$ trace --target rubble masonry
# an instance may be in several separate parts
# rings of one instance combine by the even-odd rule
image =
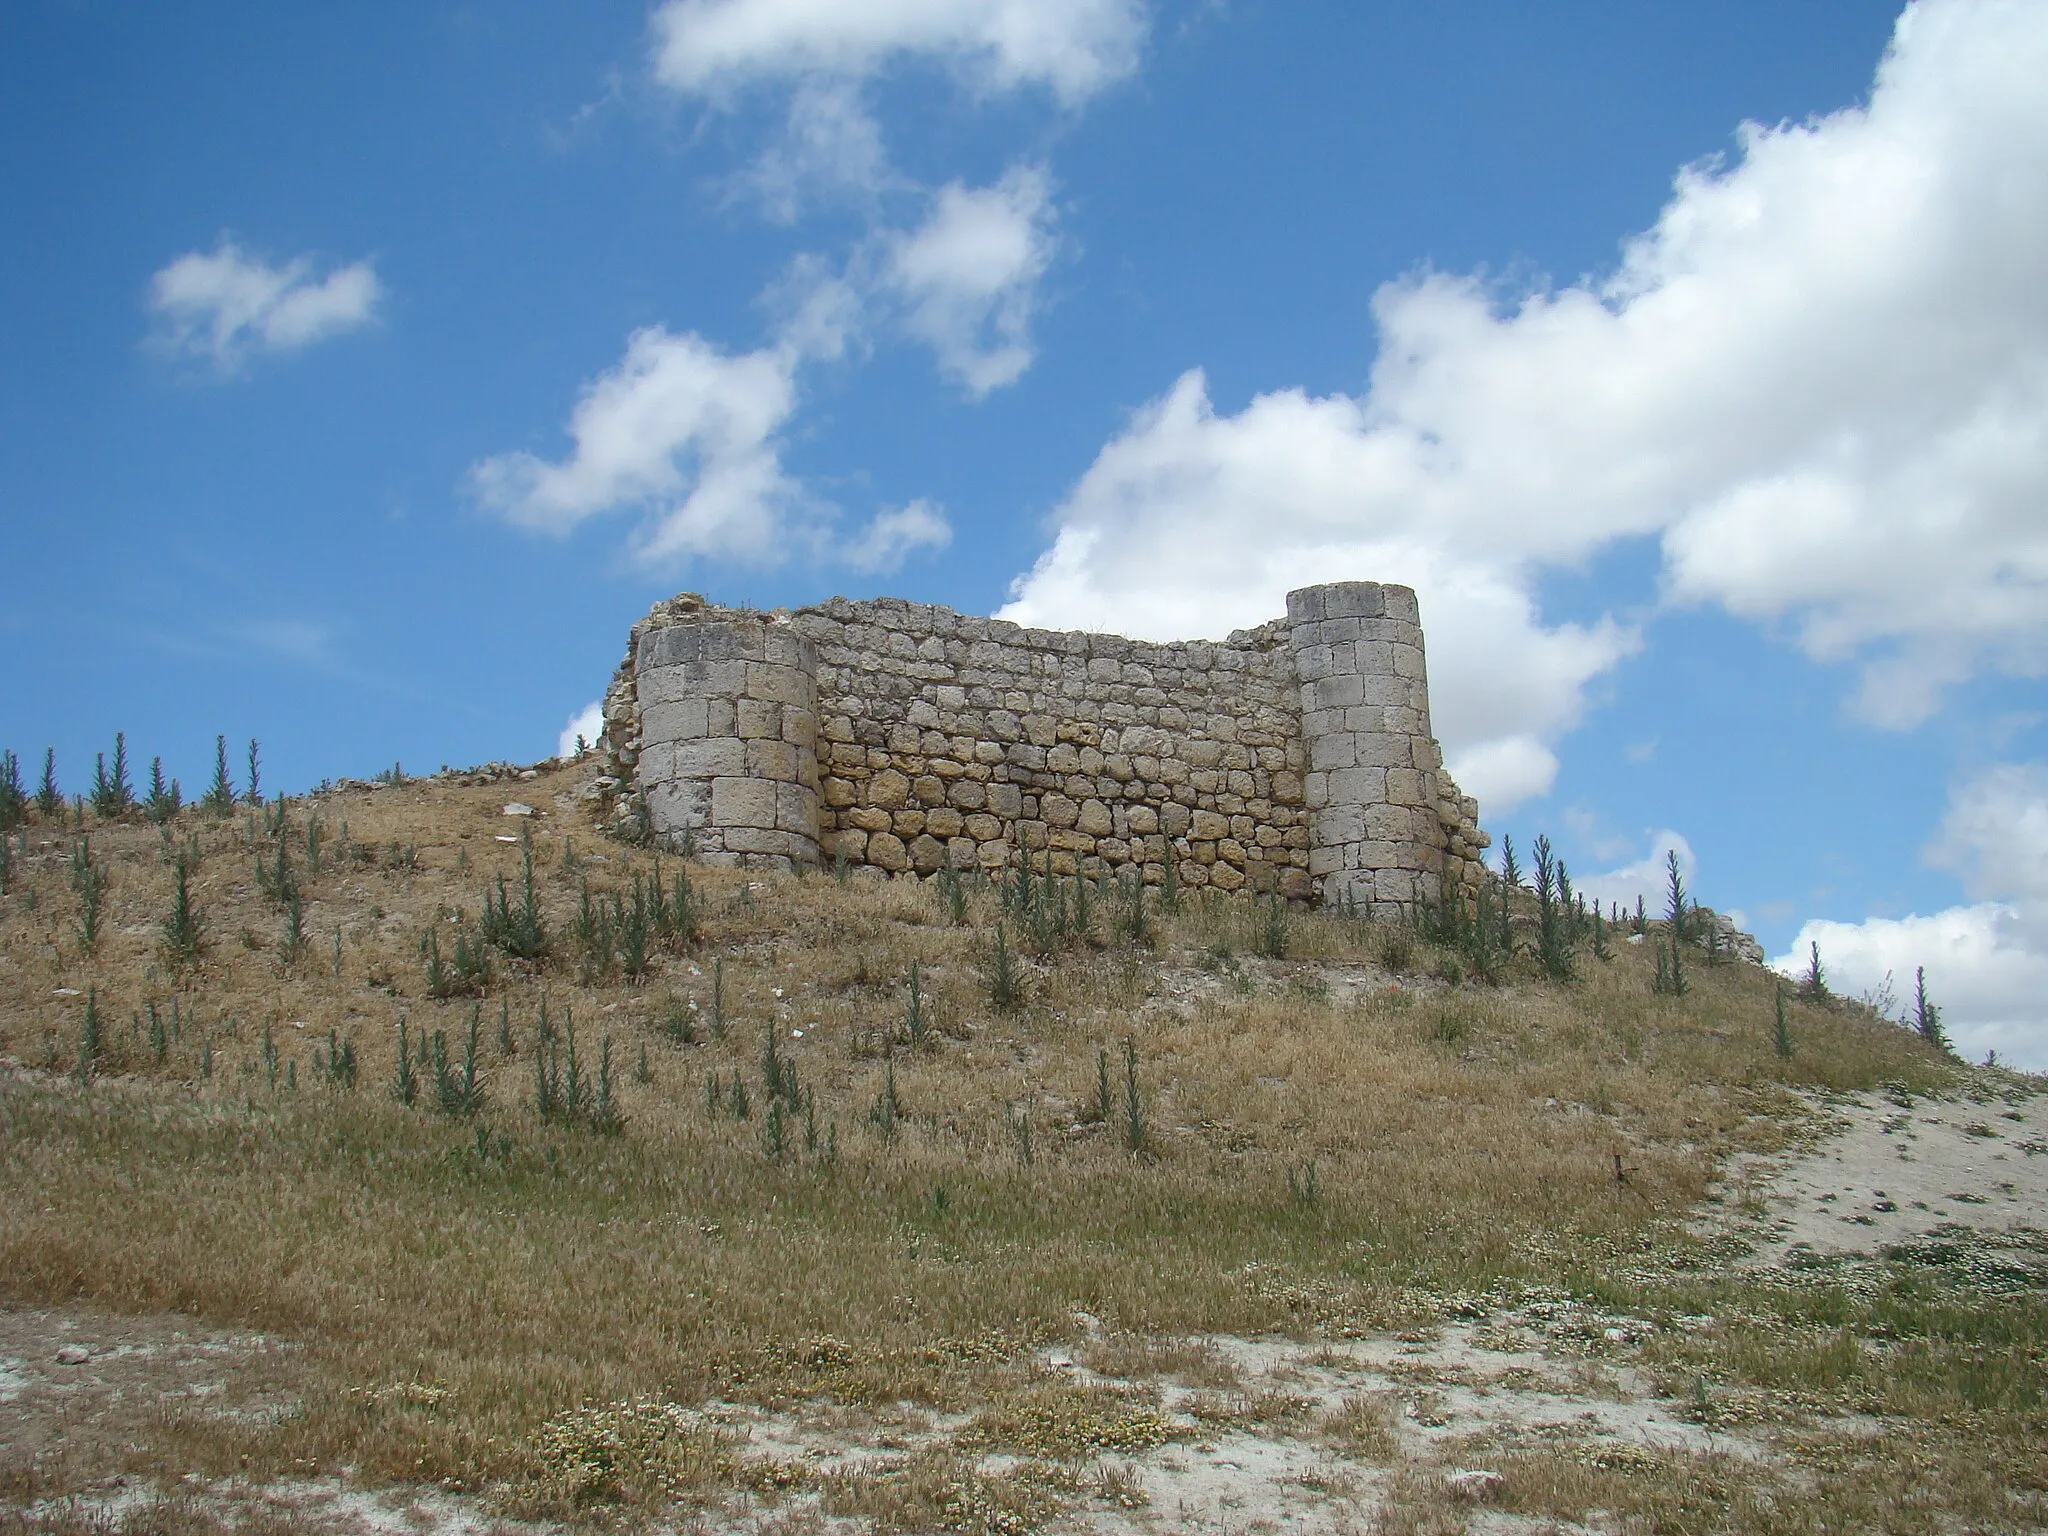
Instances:
[[[1001,869],[1025,846],[1062,875],[1138,869],[1152,883],[1163,881],[1170,843],[1181,884],[1341,902],[1387,917],[1480,881],[1478,807],[1450,781],[1431,733],[1423,639],[1414,592],[1404,587],[1351,581],[1290,592],[1285,618],[1222,640],[1154,644],[1105,635],[1044,631],[899,600],[846,601],[771,613],[717,607],[690,593],[660,603],[638,624],[606,700],[606,746],[621,777],[636,787],[654,835],[673,845],[687,835],[710,862],[833,863],[928,875],[944,867]]]

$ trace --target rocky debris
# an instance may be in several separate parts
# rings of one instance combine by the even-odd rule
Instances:
[[[1445,1478],[1446,1487],[1453,1497],[1470,1502],[1483,1502],[1497,1494],[1505,1485],[1503,1477],[1497,1472],[1481,1469],[1452,1470]]]

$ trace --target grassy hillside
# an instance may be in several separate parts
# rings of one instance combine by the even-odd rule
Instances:
[[[188,1317],[293,1343],[292,1409],[257,1421],[165,1412],[141,1439],[0,1462],[0,1493],[52,1492],[115,1463],[154,1475],[226,1470],[257,1479],[332,1470],[482,1490],[514,1513],[639,1509],[796,1480],[681,1414],[710,1400],[970,1414],[939,1472],[840,1477],[825,1506],[895,1525],[998,1529],[1105,1495],[1102,1488],[983,1465],[990,1448],[1054,1469],[1147,1434],[1125,1398],[1053,1401],[1032,1349],[1095,1338],[1177,1369],[1168,1341],[1198,1335],[1356,1336],[1417,1328],[1553,1290],[1657,1315],[1724,1314],[1723,1327],[1662,1332],[1641,1354],[1678,1391],[1790,1390],[1911,1418],[1913,1451],[1878,1483],[1854,1457],[1786,1473],[1742,1468],[1794,1528],[1882,1497],[1922,1521],[2005,1519],[2012,1488],[2040,1487],[2040,1309],[2031,1299],[1975,1306],[1905,1274],[1874,1288],[1737,1277],[1727,1241],[1687,1234],[1725,1157],[1782,1148],[1809,1126],[1808,1089],[1955,1090],[1962,1070],[1862,1008],[1793,1003],[1781,1055],[1772,976],[1689,949],[1684,996],[1653,991],[1660,927],[1597,958],[1580,935],[1568,982],[1541,978],[1526,898],[1516,909],[1517,954],[1492,960],[1409,931],[1225,898],[905,883],[709,869],[608,841],[580,798],[576,765],[350,788],[224,814],[29,819],[10,837],[0,956],[0,1301]],[[1524,1508],[1563,1517],[1601,1501],[1659,1529],[1716,1529],[1701,1469],[1626,1480],[1523,1479]],[[965,1514],[932,1489],[981,1489]]]

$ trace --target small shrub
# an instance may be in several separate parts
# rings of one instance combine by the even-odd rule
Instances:
[[[40,818],[46,822],[55,820],[63,811],[64,798],[59,787],[55,772],[54,748],[48,748],[46,752],[44,765],[35,798],[36,809]]]
[[[190,864],[182,852],[175,862],[175,883],[172,908],[163,925],[163,949],[168,958],[176,965],[190,964],[197,960],[201,945],[201,923],[190,894],[189,883]]]
[[[216,817],[225,817],[231,813],[237,797],[228,769],[228,756],[224,735],[217,735],[215,764],[212,782],[199,803],[205,810]]]
[[[1025,997],[1025,984],[1021,965],[1008,944],[1004,925],[998,922],[993,939],[984,956],[983,973],[992,1006],[1002,1010],[1011,1010],[1020,1005]]]

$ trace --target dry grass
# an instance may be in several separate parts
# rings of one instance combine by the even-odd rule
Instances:
[[[1725,1153],[1779,1146],[1795,1125],[1793,1088],[1943,1083],[1952,1072],[1905,1032],[1850,1011],[1796,1011],[1793,1059],[1773,1054],[1771,981],[1749,967],[1696,965],[1689,997],[1653,997],[1648,954],[1624,945],[1562,989],[1511,962],[1500,986],[1445,983],[1455,956],[1330,915],[1291,916],[1285,962],[1259,958],[1261,916],[1247,903],[1188,900],[1139,946],[1098,935],[1024,954],[1025,1005],[998,1012],[982,979],[995,896],[975,885],[960,927],[930,887],[690,869],[705,915],[698,945],[656,952],[644,982],[583,974],[568,940],[582,886],[625,902],[656,861],[605,841],[581,814],[568,767],[525,780],[424,782],[292,801],[284,834],[304,893],[302,954],[286,959],[283,916],[254,873],[276,846],[248,813],[87,828],[111,883],[96,948],[81,947],[70,826],[32,826],[0,918],[0,1299],[178,1313],[304,1345],[302,1405],[273,1426],[181,1434],[177,1457],[200,1471],[322,1469],[530,1490],[524,1508],[575,1509],[549,1448],[590,1404],[834,1401],[985,1410],[981,1438],[1045,1457],[1123,1449],[1031,1382],[1029,1347],[1076,1336],[1077,1308],[1116,1331],[1085,1354],[1095,1370],[1232,1388],[1226,1366],[1199,1347],[1143,1342],[1221,1332],[1355,1333],[1440,1316],[1446,1299],[1525,1282],[1587,1286],[1625,1260],[1688,1252],[1678,1229]],[[499,875],[520,891],[514,798],[541,808],[532,854],[556,958],[536,966],[498,954],[483,998],[429,998],[420,946],[431,929],[447,957]],[[991,1529],[1039,1517],[1046,1490],[939,1456],[841,1477],[826,1502],[902,1528],[964,1498]],[[541,1007],[573,1021],[585,1072],[610,1036],[623,1135],[537,1117],[532,1078]],[[487,1104],[475,1120],[401,1105],[392,1092],[398,1027],[459,1042],[478,1006]],[[1940,1421],[1972,1389],[2016,1436],[2038,1411],[2034,1387],[1964,1387],[1952,1354],[1898,1374],[1884,1401]],[[1855,1371],[1769,1332],[1686,1343],[1670,1367],[1735,1377]],[[659,1438],[641,1498],[739,1477],[714,1438]],[[176,848],[198,853],[190,885],[206,939],[197,963],[179,965],[163,944]],[[761,1058],[769,1037],[811,1096],[811,1125],[788,1113],[773,1157]],[[1389,1445],[1383,1405],[1365,1402],[1317,1427],[1373,1458]],[[1144,1151],[1125,1147],[1123,1042],[1136,1050]],[[903,1028],[913,960],[938,1026],[914,1049]],[[747,1081],[751,1116],[706,1111],[706,1079]],[[1609,1495],[1598,1478],[1526,1497],[1547,1512]],[[360,1076],[351,1090],[323,1071],[330,1039],[354,1046]],[[103,1023],[103,1058],[78,1071],[88,999]],[[1099,1052],[1109,1052],[1115,1102],[1107,1124],[1095,1112]],[[181,1033],[158,1056],[148,1031],[175,1007]],[[723,1028],[712,1028],[714,962],[723,961]],[[894,1077],[894,1126],[871,1113]],[[315,819],[325,846],[317,873],[305,856]]]

